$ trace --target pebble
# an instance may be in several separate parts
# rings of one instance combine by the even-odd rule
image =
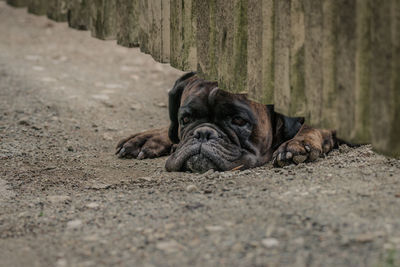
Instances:
[[[48,195],[47,200],[50,202],[54,204],[60,203],[63,202],[65,202],[63,203],[71,201],[71,198],[69,196],[65,195],[51,195],[53,196],[49,196]]]
[[[161,241],[157,243],[156,244],[156,248],[163,251],[167,253],[171,253],[176,252],[182,249],[182,247],[179,243],[174,240],[169,240],[171,241]]]
[[[92,209],[96,209],[99,208],[100,205],[99,204],[95,202],[90,202],[92,203],[89,203],[85,206]]]
[[[277,239],[273,238],[266,238],[262,240],[261,239],[262,246],[263,244],[266,248],[270,248],[277,247],[279,245],[279,241]]]
[[[100,102],[106,107],[109,108],[114,108],[115,107],[113,103],[112,103],[108,101],[104,100]]]
[[[107,184],[99,182],[95,182],[93,183],[92,184],[88,186],[88,188],[93,189],[99,190],[102,189],[107,189],[112,186],[109,184]]]
[[[197,192],[198,190],[197,186],[192,184],[191,184],[186,187],[186,191],[191,193],[192,192]]]
[[[20,125],[29,126],[30,124],[30,123],[27,118],[23,118],[19,120],[18,123]]]
[[[163,102],[159,102],[155,104],[157,106],[162,108],[166,108],[168,106]]]
[[[140,110],[142,107],[140,103],[134,103],[130,105],[130,109],[133,110]]]
[[[104,133],[103,135],[103,139],[106,140],[110,141],[113,140],[112,136],[108,133]]]
[[[215,232],[220,231],[224,229],[222,226],[215,225],[211,225],[209,226],[205,226],[206,230],[207,230],[211,232]]]
[[[70,229],[75,229],[79,228],[82,224],[82,221],[78,219],[74,220],[72,220],[68,222],[67,223],[67,228]]]

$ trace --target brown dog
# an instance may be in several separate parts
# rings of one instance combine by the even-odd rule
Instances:
[[[272,159],[275,166],[283,166],[289,164],[313,161],[321,155],[330,151],[337,144],[334,131],[312,128],[303,124],[304,118],[291,118],[274,112],[274,105],[264,105],[248,100],[244,94],[232,94],[219,89],[216,82],[206,81],[198,77],[193,73],[188,73],[177,80],[173,88],[169,93],[169,104],[170,126],[163,128],[135,134],[118,142],[116,154],[120,157],[144,159],[170,155],[166,163],[166,170],[171,171],[181,171],[204,172],[210,169],[221,171],[250,168],[260,166],[268,162]]]

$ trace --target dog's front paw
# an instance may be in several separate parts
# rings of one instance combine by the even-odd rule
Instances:
[[[159,129],[146,131],[141,133],[138,133],[121,140],[118,144],[116,148],[116,154],[121,158],[138,158],[136,159],[154,158],[170,154],[172,143],[168,136],[168,128]]]
[[[294,138],[280,145],[278,149],[273,153],[273,165],[276,167],[283,167],[292,163],[297,164],[305,162],[309,162],[314,161],[322,154],[322,149],[320,143],[309,140],[302,138]]]

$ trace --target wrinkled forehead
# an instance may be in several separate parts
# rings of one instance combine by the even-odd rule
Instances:
[[[209,94],[211,90],[217,87],[217,83],[215,82],[207,82],[201,79],[197,79],[187,84],[182,94],[181,101],[180,105],[181,107],[189,104],[199,102],[203,102],[203,104],[205,104],[209,101],[207,99]]]
[[[260,109],[264,109],[264,105],[248,100],[245,94],[236,94],[228,92],[218,88],[216,82],[210,82],[199,79],[194,81],[193,81],[187,85],[182,95],[181,100],[181,108],[185,109],[189,107],[196,110],[205,111],[210,108],[216,111],[221,108],[222,109],[233,108],[231,109],[240,108],[247,109],[259,114]]]

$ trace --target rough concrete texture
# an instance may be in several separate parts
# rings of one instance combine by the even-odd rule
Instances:
[[[165,158],[150,160],[120,160],[113,155],[115,145],[119,139],[132,133],[168,124],[166,92],[182,73],[157,62],[137,49],[129,49],[92,38],[88,32],[70,30],[66,24],[57,24],[42,17],[33,16],[20,9],[13,9],[0,1],[0,145],[0,266],[297,266],[400,266],[400,161],[383,157],[372,152],[369,145],[354,149],[344,146],[314,163],[276,169],[268,165],[243,172],[207,173],[202,175],[185,173],[167,173],[164,169]]]

